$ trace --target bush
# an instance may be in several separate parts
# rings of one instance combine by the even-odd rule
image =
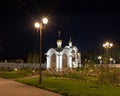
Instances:
[[[120,83],[120,77],[119,79],[120,73],[115,70],[111,69],[106,73],[106,71],[101,72],[101,76],[100,74],[99,79],[100,83],[110,84],[115,83]]]
[[[0,71],[13,71],[13,68],[9,67],[0,67]]]
[[[60,94],[64,96],[69,96],[69,94],[68,90],[60,90],[59,93]]]
[[[4,71],[0,72],[0,77],[6,78],[9,79],[17,78],[21,78],[29,76],[32,72],[27,70],[18,70],[16,71]]]

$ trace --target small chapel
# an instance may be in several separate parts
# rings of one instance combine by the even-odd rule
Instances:
[[[81,53],[79,52],[77,47],[75,45],[74,47],[71,40],[71,36],[69,42],[68,41],[68,46],[64,46],[66,47],[62,48],[62,40],[60,36],[60,32],[58,32],[57,47],[58,48],[50,48],[45,55],[46,55],[46,60],[47,66],[46,64],[47,69],[52,69],[50,70],[55,71],[59,72],[58,71],[60,72],[68,70],[73,70],[71,69],[81,67]]]

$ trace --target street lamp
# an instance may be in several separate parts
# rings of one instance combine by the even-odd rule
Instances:
[[[108,49],[114,46],[113,45],[113,44],[109,42],[107,42],[103,44],[103,47],[107,49],[107,53],[108,53]]]
[[[107,52],[107,56],[108,54],[109,53],[108,50],[109,48],[113,47],[113,43],[107,42],[103,44],[103,46],[106,50]],[[107,57],[107,58],[108,58],[109,57]]]
[[[35,24],[35,28],[38,28],[40,32],[40,64],[39,77],[39,83],[42,84],[42,67],[41,69],[42,61],[42,34],[43,24],[47,24],[48,23],[48,19],[45,17],[44,17],[41,22],[36,22]]]
[[[113,58],[109,58],[110,62],[110,64],[112,64]]]
[[[103,45],[103,46],[106,50],[107,51],[106,58],[107,56],[107,60],[106,64],[107,62],[106,67],[108,71],[108,66],[109,58],[110,57],[109,54],[108,48],[109,50],[112,46],[113,48],[113,43],[107,42],[106,41]]]
[[[101,61],[102,57],[100,56],[98,56],[98,61],[99,59],[100,64],[102,64],[102,59]]]

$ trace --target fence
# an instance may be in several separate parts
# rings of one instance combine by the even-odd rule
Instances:
[[[29,66],[30,68],[34,68],[38,69],[40,65],[39,64],[31,63],[32,64],[24,63],[19,63],[7,62],[8,63],[4,62],[0,62],[0,67],[4,68],[8,68],[12,69],[17,68],[21,69],[26,68]],[[46,64],[43,63],[41,66],[41,67],[46,69]]]

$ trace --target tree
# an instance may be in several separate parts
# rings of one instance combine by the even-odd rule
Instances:
[[[28,67],[29,70],[31,65],[31,64],[33,60],[32,59],[32,54],[30,52],[27,59]]]
[[[35,64],[38,63],[39,63],[39,56],[36,51],[34,51],[32,60],[34,64],[35,62]]]
[[[36,64],[39,63],[39,56],[36,51],[34,51],[32,60],[34,64],[34,70],[36,70]]]

